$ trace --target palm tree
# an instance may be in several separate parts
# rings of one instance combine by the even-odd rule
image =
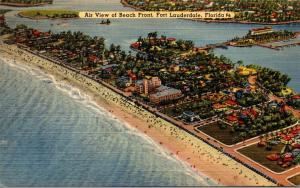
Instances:
[[[240,60],[236,62],[238,63],[237,64],[240,66],[242,66],[244,62]]]

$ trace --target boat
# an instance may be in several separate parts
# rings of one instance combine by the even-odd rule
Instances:
[[[107,20],[103,20],[98,24],[106,25],[110,25],[111,22],[108,18]]]

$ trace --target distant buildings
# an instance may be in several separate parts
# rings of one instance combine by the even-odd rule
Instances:
[[[273,27],[264,27],[262,28],[255,28],[250,30],[252,36],[253,35],[258,35],[270,33],[274,32],[275,31],[271,28]]]

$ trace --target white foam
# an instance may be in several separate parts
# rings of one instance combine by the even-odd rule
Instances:
[[[91,97],[69,83],[61,80],[57,80],[52,74],[45,73],[39,69],[33,68],[23,64],[17,61],[12,60],[2,57],[0,57],[2,60],[11,66],[21,70],[27,72],[43,81],[47,83],[53,83],[56,88],[68,94],[72,98],[76,101],[83,104],[97,113],[101,115],[108,117],[113,121],[117,122],[117,125],[124,126],[124,124],[128,131],[127,133],[137,136],[141,138],[148,143],[155,152],[158,155],[174,162],[182,166],[185,174],[190,176],[195,179],[203,185],[209,185],[214,184],[212,180],[210,180],[211,184],[208,182],[208,178],[204,175],[199,173],[190,167],[188,163],[179,159],[176,155],[170,155],[168,151],[157,143],[152,138],[145,134],[140,132],[136,128],[125,122],[121,122],[116,116],[110,113],[96,103]],[[0,185],[1,187],[1,182]]]
[[[0,181],[0,187],[3,188],[8,186],[3,185]]]
[[[0,140],[0,146],[3,146],[8,145],[8,140]]]

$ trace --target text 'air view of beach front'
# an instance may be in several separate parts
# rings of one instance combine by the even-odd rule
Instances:
[[[0,162],[0,186],[53,187],[152,186],[300,186],[300,79],[299,75],[300,13],[300,0],[162,0],[158,1],[140,0],[89,0],[85,1],[73,0],[0,0],[0,7]],[[93,20],[92,11],[97,11]]]

